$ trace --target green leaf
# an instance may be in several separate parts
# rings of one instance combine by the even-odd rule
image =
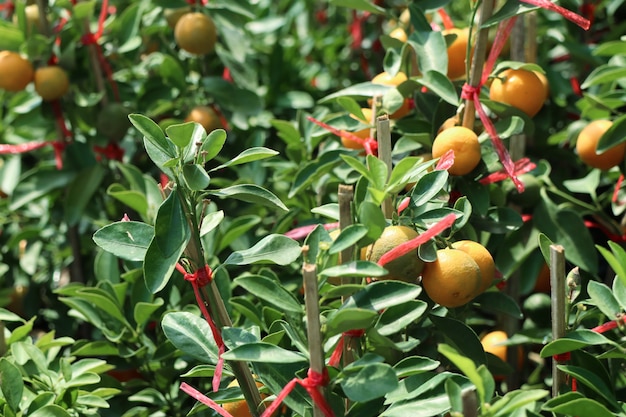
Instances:
[[[622,79],[626,77],[626,68],[617,65],[605,64],[594,68],[581,85],[581,89],[587,89],[592,86],[601,84],[610,83]]]
[[[362,367],[359,367],[358,371],[353,373],[352,369],[344,369],[345,376],[341,381],[341,386],[348,399],[357,402],[365,402],[381,397],[397,388],[398,384],[398,379],[393,369],[390,365],[383,363],[372,363]]]
[[[403,359],[394,365],[398,378],[405,378],[409,376],[435,370],[440,366],[440,362],[427,357],[415,356],[411,356]]]
[[[23,45],[25,41],[24,34],[17,26],[10,24],[0,25],[0,50],[5,50],[18,51],[21,45]]]
[[[611,289],[605,284],[595,281],[589,281],[587,287],[587,291],[592,301],[602,312],[606,316],[611,319],[616,318],[620,312],[621,314],[621,306],[614,296]]]
[[[49,404],[38,409],[31,414],[29,414],[29,417],[73,417],[70,413],[63,408],[58,405],[54,404]]]
[[[299,302],[295,299],[293,295],[282,287],[279,282],[264,276],[258,275],[245,275],[239,277],[234,280],[235,284],[240,286],[250,293],[263,300],[285,311],[297,313],[302,313],[303,309]]]
[[[596,153],[601,153],[606,151],[613,147],[622,143],[626,141],[626,137],[625,133],[626,129],[626,115],[623,115],[615,119],[614,119],[612,124],[609,128],[600,138],[597,145]]]
[[[305,163],[296,174],[294,181],[288,195],[289,198],[292,198],[323,176],[328,173],[343,161],[339,156],[350,154],[350,151],[342,149],[337,149],[326,152],[316,159],[312,161]]]
[[[164,301],[162,298],[158,298],[153,302],[139,302],[135,305],[133,314],[136,325],[140,327],[144,325],[160,307],[164,305]]]
[[[485,353],[478,337],[472,328],[471,328],[461,321],[447,317],[441,317],[434,315],[428,316],[440,332],[446,337],[447,341],[451,341],[456,349],[463,352],[467,358],[472,360],[475,364],[486,364],[486,358]]]
[[[226,360],[232,360],[267,363],[295,363],[307,361],[307,357],[299,353],[287,350],[277,346],[261,342],[256,343],[250,343],[239,346],[223,354],[222,357]]]
[[[344,308],[346,309],[336,310],[327,317],[325,336],[330,337],[350,330],[361,329],[368,329],[376,320],[378,316],[378,312],[372,310],[359,308]]]
[[[129,118],[131,122],[144,136],[145,141],[152,145],[150,157],[157,166],[160,166],[167,161],[176,157],[175,147],[173,145],[166,137],[164,133],[158,125],[152,119],[140,114],[130,114]]]
[[[385,9],[367,0],[330,0],[330,3],[342,7],[346,7],[363,11],[366,11],[377,14],[385,14]]]
[[[64,207],[65,221],[71,226],[75,225],[82,217],[85,209],[103,180],[105,173],[104,167],[98,164],[82,170],[77,176],[75,180],[69,185],[64,201]]]
[[[372,283],[353,295],[342,305],[341,309],[348,308],[362,308],[376,310],[382,310],[417,298],[421,292],[421,287],[416,285],[411,284],[398,281],[387,280]]]
[[[187,164],[183,166],[183,176],[185,183],[190,190],[197,191],[201,191],[205,189],[210,183],[210,178],[207,172],[202,166],[194,164]]]
[[[231,159],[227,162],[217,167],[210,170],[210,172],[216,171],[227,167],[231,167],[259,160],[266,159],[279,154],[277,151],[263,147],[253,147],[245,150],[238,155]]]
[[[212,332],[206,320],[191,313],[187,312],[172,312],[165,315],[161,323],[165,334],[168,339],[173,345],[184,353],[193,357],[203,363],[217,363],[218,356],[216,343],[213,337]]]
[[[487,392],[486,385],[488,385],[489,381],[484,381],[475,364],[471,359],[461,354],[454,348],[446,344],[440,344],[438,347],[438,351],[454,364],[476,387],[479,403],[482,404],[491,399],[493,392]]]
[[[366,178],[368,182],[372,184],[376,184],[377,180],[373,174],[361,160],[350,155],[341,155],[341,158],[351,167],[361,175]]]
[[[186,122],[188,123],[170,125],[166,128],[165,132],[169,138],[176,146],[182,150],[186,148],[188,145],[193,144],[191,148],[194,148],[196,143],[200,142],[204,138],[205,134],[204,130],[201,125],[193,122]]]
[[[612,287],[613,294],[619,303],[622,310],[626,311],[626,286],[623,280],[619,279],[619,277],[616,277],[613,282]]]
[[[626,285],[626,250],[618,244],[609,240],[608,245],[611,250],[611,253],[605,248],[601,246],[595,245],[598,250],[606,260],[607,262],[615,272],[617,276],[617,280],[621,281],[622,285]]]
[[[136,211],[144,217],[148,211],[148,202],[145,194],[139,191],[133,190],[128,190],[119,184],[111,184],[107,190],[107,194],[113,197],[127,206]]]
[[[523,315],[518,303],[506,293],[498,291],[489,291],[481,294],[473,300],[473,303],[478,303],[481,308],[482,309],[489,312],[506,314],[516,319],[522,319]]]
[[[208,135],[204,140],[201,145],[198,152],[197,163],[205,163],[211,160],[217,156],[222,149],[228,136],[227,135],[224,129],[216,129],[211,132]]]
[[[388,271],[385,268],[369,261],[355,261],[327,268],[319,273],[320,276],[341,277],[375,277],[387,275]]]
[[[417,183],[414,187],[411,193],[411,206],[420,207],[427,203],[441,191],[448,181],[449,175],[447,171],[437,170],[425,174]]]
[[[390,86],[378,84],[374,84],[370,82],[366,82],[362,83],[356,84],[331,94],[321,99],[318,103],[322,104],[335,99],[346,96],[355,98],[357,99],[378,96],[383,96],[387,90],[391,88]]]
[[[581,329],[568,333],[563,337],[547,344],[540,352],[541,357],[548,357],[573,351],[587,346],[609,344],[617,347],[616,343],[607,338],[601,334],[587,329]]]
[[[376,324],[376,329],[380,335],[387,336],[401,332],[409,327],[413,323],[422,317],[428,308],[427,303],[421,300],[412,300],[401,304],[387,308],[381,315],[379,320]]]
[[[343,229],[339,235],[332,244],[328,251],[329,254],[333,254],[338,253],[354,245],[361,239],[366,236],[368,232],[368,228],[361,224],[353,224]]]
[[[441,99],[454,106],[458,106],[459,100],[455,87],[451,80],[445,75],[438,71],[431,71],[426,72],[418,82],[440,97]]]
[[[7,359],[8,358],[4,358],[0,358],[0,381],[2,382],[0,385],[0,389],[6,402],[11,409],[16,412],[20,410],[19,405],[22,399],[22,395],[24,390],[24,384],[20,370],[18,367]]]
[[[251,248],[246,250],[232,252],[222,265],[247,265],[255,263],[272,263],[280,265],[286,265],[298,259],[301,253],[301,248],[298,242],[285,236],[276,234],[272,234],[265,237]]]
[[[114,300],[111,297],[107,292],[99,288],[88,287],[80,290],[74,295],[88,302],[99,309],[102,313],[112,317],[127,327],[130,327],[119,304]]]
[[[289,210],[279,198],[269,191],[264,188],[254,184],[240,184],[217,190],[212,190],[208,193],[218,197],[225,198],[233,198],[239,200],[272,208],[276,208],[287,212]]]
[[[94,242],[104,250],[122,259],[133,261],[143,261],[148,247],[154,235],[154,228],[148,224],[131,221],[120,221],[105,226],[94,233],[93,238]]]
[[[549,395],[549,391],[538,389],[526,389],[524,390],[518,390],[509,392],[492,404],[490,411],[494,417],[503,417],[509,415],[516,410],[518,410],[527,405],[535,402]]]
[[[408,43],[416,52],[419,70],[422,74],[426,74],[431,71],[445,73],[447,68],[448,59],[446,54],[442,54],[441,51],[445,51],[447,47],[446,41],[443,35],[440,31],[424,30],[418,29],[410,34],[408,39]]]
[[[542,409],[548,411],[558,414],[570,416],[585,417],[615,417],[615,415],[611,412],[602,404],[594,400],[587,398],[582,398],[582,395],[576,392],[572,392],[557,397],[545,403]]]
[[[208,212],[202,220],[202,223],[200,229],[200,235],[201,237],[205,235],[213,230],[221,223],[224,218],[224,213],[222,209],[218,211],[209,213]]]
[[[612,407],[617,409],[620,407],[614,394],[612,387],[606,385],[601,377],[589,370],[581,367],[575,366],[560,365],[557,367],[577,380],[577,383],[581,383],[596,393],[607,401]]]

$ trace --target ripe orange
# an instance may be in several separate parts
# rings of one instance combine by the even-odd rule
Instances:
[[[350,117],[361,122],[361,123],[369,125],[374,125],[374,116],[372,110],[369,108],[362,108],[361,110],[366,119],[362,119],[353,114],[350,114]],[[363,144],[347,138],[341,137],[341,142],[344,147],[348,149],[364,149]],[[370,130],[369,126],[368,128],[357,130],[359,131],[349,132],[362,139],[367,139],[370,135]]]
[[[391,76],[388,72],[382,72],[374,77],[371,82],[375,84],[394,86],[398,86],[399,85],[408,79],[404,72],[398,72],[395,76]],[[411,111],[411,107],[409,99],[405,99],[401,107],[389,116],[392,119],[397,119],[401,118],[405,116]]]
[[[34,71],[30,62],[14,52],[8,51],[0,51],[0,88],[1,88],[7,91],[15,92],[23,90],[33,79],[34,75]]]
[[[489,92],[489,96],[491,100],[508,104],[519,109],[531,117],[535,116],[539,111],[545,102],[547,95],[546,88],[540,78],[532,71],[521,69],[507,69],[492,81]]]
[[[252,415],[245,399],[226,403],[222,405],[224,409],[234,417],[252,417]],[[239,382],[235,379],[227,386],[230,388],[235,387],[239,387]],[[256,380],[256,384],[259,388],[264,387],[262,383]],[[272,417],[277,416],[280,412],[280,408],[277,412],[272,415]],[[265,398],[268,396],[263,394],[260,397]],[[284,405],[282,408],[284,409]]]
[[[187,122],[193,121],[198,123],[203,126],[207,133],[212,131],[223,127],[220,120],[218,115],[211,107],[205,106],[198,106],[193,108],[187,116],[184,121]]]
[[[549,266],[545,263],[543,263],[539,272],[536,278],[535,284],[533,290],[534,293],[543,293],[550,294],[551,292],[550,275],[550,271]]]
[[[456,115],[445,120],[439,128],[437,133],[439,134],[440,133],[445,130],[458,125],[460,122],[459,117],[460,116]]]
[[[209,53],[214,51],[217,38],[217,33],[215,25],[210,17],[200,12],[194,12],[186,14],[179,18],[174,30],[175,41],[180,48],[192,54],[201,55]]]
[[[59,99],[69,91],[69,79],[65,70],[58,66],[48,66],[37,69],[34,74],[35,90],[41,96],[44,101],[51,101]]]
[[[465,77],[466,73],[466,62],[467,48],[469,40],[469,29],[452,28],[450,29],[446,29],[442,31],[443,35],[456,35],[456,38],[447,46],[448,64],[447,76],[451,79],[457,79]]]
[[[594,120],[582,129],[578,136],[576,144],[576,149],[581,160],[590,167],[606,170],[618,165],[623,161],[626,150],[626,143],[621,143],[611,148],[600,154],[596,153],[597,146],[600,139],[604,134],[612,125],[612,121],[608,120]]]
[[[539,71],[534,70],[533,73],[538,77],[541,82],[542,83],[545,94],[545,99],[546,101],[549,97],[550,93],[549,84],[548,80],[545,74]]]
[[[426,263],[422,275],[422,286],[430,298],[435,302],[445,307],[458,307],[467,303],[473,299],[481,284],[481,275],[479,266],[468,253],[457,249],[446,248],[437,251],[437,261]]]
[[[481,159],[481,150],[477,135],[471,130],[465,127],[459,126],[455,126],[444,130],[438,134],[433,143],[432,148],[432,154],[433,158],[438,158],[442,156],[449,150],[453,150],[455,155],[453,166],[447,171],[452,175],[465,175],[472,171],[479,163]]]
[[[390,37],[401,41],[402,42],[407,42],[408,38],[406,31],[403,28],[399,27],[394,28],[389,34]]]
[[[418,236],[418,232],[408,226],[387,226],[381,235],[367,251],[367,259],[373,262],[377,262],[386,253],[398,246]],[[377,277],[378,280],[398,280],[406,282],[415,282],[424,268],[424,263],[418,256],[417,249],[396,259],[384,265],[388,272],[386,276]]]
[[[507,357],[507,346],[501,344],[508,340],[508,336],[505,332],[500,330],[496,330],[488,333],[481,339],[481,343],[485,352],[492,353],[506,363]]]
[[[461,240],[452,244],[452,248],[468,253],[478,265],[481,273],[481,283],[479,289],[476,294],[477,295],[483,292],[491,286],[495,277],[495,266],[493,258],[488,250],[482,244],[469,240]]]

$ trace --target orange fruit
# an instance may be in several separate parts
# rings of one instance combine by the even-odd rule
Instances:
[[[367,251],[367,259],[373,262],[377,262],[386,253],[400,245],[418,236],[418,233],[410,227],[399,225],[386,227],[381,235]],[[387,275],[375,278],[378,280],[398,280],[406,282],[415,282],[424,268],[424,262],[418,257],[417,249],[384,265],[384,268],[388,271]]]
[[[350,114],[350,117],[361,122],[361,123],[369,125],[374,125],[374,116],[372,110],[369,108],[362,108],[361,110],[366,119],[362,119],[353,114]],[[348,149],[364,149],[363,144],[353,140],[347,138],[341,137],[341,142],[344,147]],[[357,130],[359,131],[349,132],[362,139],[366,139],[370,137],[370,130],[369,126],[368,128]]]
[[[402,42],[407,42],[408,38],[406,31],[402,28],[401,27],[397,27],[389,33],[390,37],[401,41]]]
[[[489,251],[482,245],[480,243],[469,240],[461,240],[452,244],[452,248],[460,250],[469,254],[478,265],[481,273],[481,283],[477,295],[483,292],[491,286],[495,277],[496,268],[493,258]]]
[[[191,7],[181,7],[179,8],[165,8],[163,11],[163,15],[167,23],[170,28],[175,29],[176,25],[182,16],[186,14],[191,12]]]
[[[539,71],[534,70],[533,73],[538,77],[541,82],[542,83],[545,94],[545,99],[546,101],[549,97],[550,93],[549,84],[548,80],[545,74]]]
[[[220,120],[218,115],[211,107],[205,106],[198,106],[193,108],[184,120],[186,122],[192,121],[198,123],[202,125],[206,132],[210,132],[216,129],[223,128]]]
[[[508,340],[508,336],[505,332],[500,330],[496,330],[488,333],[481,338],[481,343],[485,352],[491,353],[501,359],[501,360],[506,362],[507,358],[507,346],[502,344]]]
[[[382,72],[377,75],[370,81],[374,84],[393,86],[397,86],[399,85],[408,79],[405,73],[399,71],[395,76],[391,76],[388,72]],[[405,116],[411,111],[411,107],[409,99],[405,99],[401,107],[389,116],[392,119],[397,119],[401,118]]]
[[[234,417],[252,417],[252,415],[245,399],[241,399],[243,400],[239,400],[222,404],[223,408]],[[230,388],[235,387],[239,387],[239,382],[235,379],[227,386]],[[260,381],[255,381],[257,387],[261,388],[264,386]],[[273,417],[279,415],[282,409],[279,409],[271,416]],[[264,394],[261,394],[262,399],[267,398],[268,395]],[[285,407],[283,406],[282,411],[285,412]]]
[[[460,116],[456,115],[445,120],[442,124],[438,130],[438,134],[445,130],[458,125],[460,122],[459,117]]]
[[[545,263],[543,263],[539,272],[536,278],[535,284],[533,290],[534,293],[545,293],[550,294],[551,292],[550,275],[550,271],[549,266]]]
[[[48,66],[46,67],[38,68],[35,72],[34,77],[35,89],[44,101],[53,101],[59,99],[66,94],[69,89],[69,79],[65,70],[58,66]]]
[[[597,146],[600,139],[604,134],[612,125],[612,121],[608,120],[595,120],[590,123],[581,130],[578,136],[576,144],[576,149],[581,160],[590,167],[606,170],[618,165],[623,161],[626,150],[626,143],[621,143],[611,148],[600,154],[596,152]]]
[[[491,100],[508,104],[519,109],[531,117],[535,116],[543,106],[547,96],[546,88],[540,78],[532,71],[521,69],[507,69],[492,81],[489,92],[489,96]]]
[[[449,35],[456,35],[456,38],[448,45],[447,49],[448,63],[447,76],[451,79],[457,79],[465,77],[467,68],[466,63],[467,48],[469,40],[469,29],[452,28],[443,30],[442,32],[444,36]]]
[[[30,62],[14,52],[8,51],[0,51],[0,88],[1,88],[7,91],[15,92],[23,90],[34,78],[34,71]]]
[[[182,15],[176,24],[174,31],[175,41],[180,48],[192,54],[201,55],[207,54],[214,51],[217,38],[217,33],[215,25],[210,17],[200,12],[193,12]]]
[[[437,259],[433,262],[426,263],[422,275],[422,286],[430,298],[435,302],[442,306],[451,308],[461,306],[467,303],[473,299],[481,285],[481,274],[479,266],[469,254],[461,250],[446,248],[437,251]]]
[[[481,159],[481,150],[477,135],[471,130],[462,126],[454,126],[440,132],[434,140],[432,147],[432,154],[433,158],[438,158],[442,156],[449,150],[453,150],[455,157],[453,165],[448,171],[451,175],[465,175],[472,171],[479,163]]]

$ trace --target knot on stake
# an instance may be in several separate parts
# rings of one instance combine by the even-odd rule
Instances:
[[[337,367],[340,362],[345,344],[347,338],[352,337],[358,338],[362,337],[365,333],[365,329],[353,329],[342,333],[342,334],[334,350],[329,359],[329,366]]]

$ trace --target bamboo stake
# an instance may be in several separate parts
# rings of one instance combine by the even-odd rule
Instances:
[[[552,332],[553,340],[556,340],[564,336],[566,327],[565,318],[565,263],[564,248],[559,245],[550,245],[550,273],[551,295],[551,304]],[[552,364],[552,393],[553,397],[558,396],[560,387],[565,381],[565,374],[557,368],[558,362],[553,359]]]
[[[315,264],[310,264],[305,262],[303,265],[303,276],[305,296],[305,304],[307,323],[307,331],[311,370],[319,374],[323,373],[325,368],[324,361],[324,355],[322,343],[319,303],[319,298],[317,282],[317,270]],[[325,417],[322,411],[314,402],[313,407],[313,417]],[[322,395],[326,396],[324,388],[320,388]],[[302,252],[306,254],[308,248],[304,247]]]
[[[354,195],[354,190],[352,185],[339,184],[338,189],[339,219],[339,226],[340,230],[344,230],[348,226],[352,225],[353,221],[352,216],[352,202]],[[353,260],[354,247],[350,247],[340,252],[339,257],[339,264],[347,263]],[[345,277],[341,277],[341,283],[344,284],[351,283],[352,279]]]
[[[378,153],[378,158],[386,164],[387,168],[387,176],[386,181],[388,180],[392,170],[392,159],[391,152],[392,154],[391,138],[390,123],[388,115],[383,115],[377,118],[377,131]],[[393,203],[390,196],[383,201],[382,210],[385,218],[390,219],[393,214]]]
[[[462,395],[463,417],[478,417],[478,402],[476,392],[475,390],[470,390],[469,391],[465,391]]]
[[[491,17],[494,8],[495,0],[483,0],[478,25],[480,29],[477,34],[474,49],[474,54],[471,63],[469,79],[469,85],[475,87],[480,85],[488,44],[488,28],[482,28],[482,25]],[[465,101],[465,109],[463,113],[463,118],[462,125],[468,129],[473,130],[475,117],[475,108],[473,100],[469,99]]]

